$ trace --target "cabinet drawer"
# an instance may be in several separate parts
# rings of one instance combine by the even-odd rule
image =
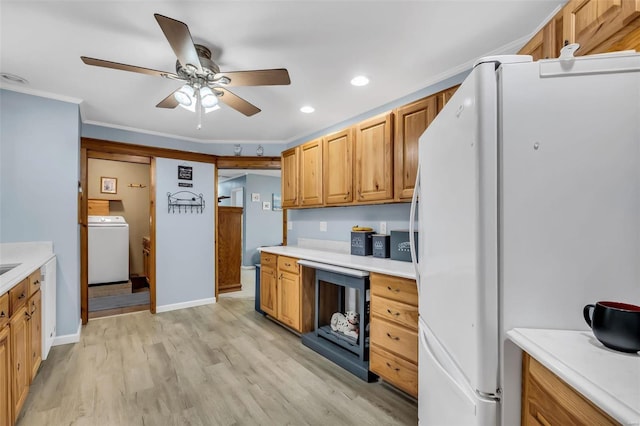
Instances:
[[[297,263],[298,259],[284,256],[278,256],[278,271],[284,271],[289,272],[295,274],[299,274],[299,267]]]
[[[40,269],[39,269],[35,271],[28,277],[29,285],[29,296],[33,295],[35,292],[39,290],[41,286],[42,278]]]
[[[10,290],[9,291],[9,297],[10,315],[13,315],[18,309],[26,304],[28,296],[29,281],[28,278],[22,281],[17,285]]]
[[[376,345],[412,362],[417,364],[418,352],[418,337],[417,332],[405,328],[374,317],[371,321],[370,326],[370,336],[371,346]]]
[[[418,370],[417,365],[404,360],[372,344],[370,351],[370,370],[378,375],[383,379],[415,397],[418,397]]]
[[[371,273],[371,288],[372,294],[384,297],[393,300],[409,304],[409,305],[418,306],[418,300],[417,289],[415,280],[405,279],[403,278]]]
[[[261,266],[271,265],[275,268],[277,264],[277,255],[270,253],[261,253]]]
[[[418,330],[418,307],[380,297],[381,296],[375,296],[371,298],[371,311],[372,315],[376,316],[412,329],[416,331]]]
[[[1,330],[8,321],[10,316],[9,305],[9,293],[6,293],[1,296],[0,297],[0,328]]]

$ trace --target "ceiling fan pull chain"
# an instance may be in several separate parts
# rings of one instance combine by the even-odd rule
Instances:
[[[198,119],[197,130],[200,130],[202,127],[202,113],[201,96],[199,88],[196,91],[197,95],[196,96],[196,110]]]

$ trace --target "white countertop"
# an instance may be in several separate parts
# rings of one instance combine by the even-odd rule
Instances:
[[[0,295],[4,294],[47,262],[54,257],[52,242],[26,242],[24,243],[4,243],[0,244],[0,265],[15,264],[19,265],[0,276]]]
[[[412,279],[416,278],[415,271],[412,263],[370,256],[359,256],[347,254],[347,253],[305,248],[294,246],[270,246],[257,249],[260,251],[323,263],[372,272]]]
[[[597,340],[591,331],[550,330],[517,328],[507,332],[507,336],[517,345],[613,418],[624,425],[640,425],[640,353],[628,354],[606,348]]]

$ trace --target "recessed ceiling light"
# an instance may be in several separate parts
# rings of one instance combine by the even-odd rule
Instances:
[[[360,75],[355,77],[351,80],[351,84],[355,86],[364,86],[368,84],[369,83],[369,79],[365,76]]]
[[[28,84],[27,80],[19,76],[13,74],[7,73],[0,73],[0,75],[3,79],[12,83],[24,84]]]
[[[300,111],[304,113],[312,113],[316,110],[311,106],[304,106],[300,108]]]

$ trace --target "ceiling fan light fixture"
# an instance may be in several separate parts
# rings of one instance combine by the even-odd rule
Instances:
[[[218,101],[217,97],[208,86],[204,86],[199,89],[200,99],[201,97],[201,103],[204,108],[211,108],[217,105]]]
[[[193,102],[194,89],[190,85],[186,84],[174,93],[174,97],[179,104],[186,107],[190,106]]]

